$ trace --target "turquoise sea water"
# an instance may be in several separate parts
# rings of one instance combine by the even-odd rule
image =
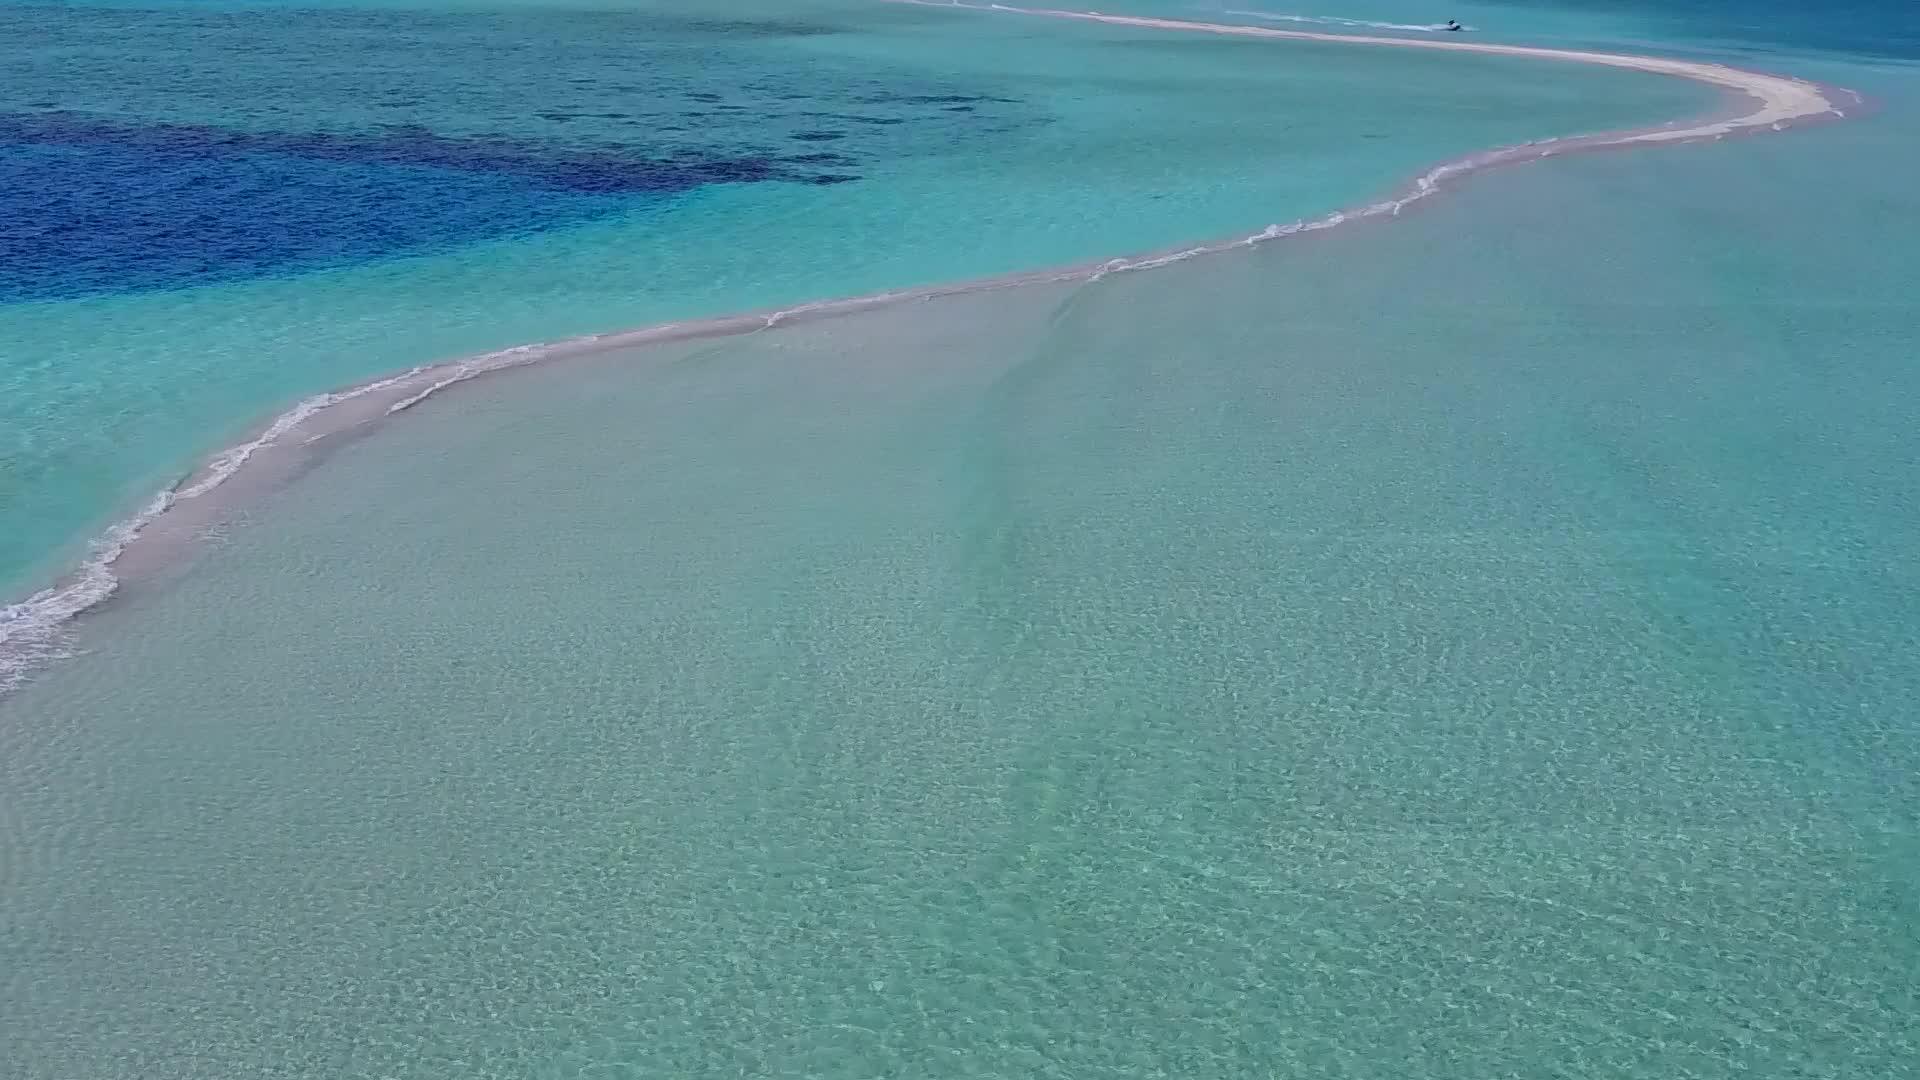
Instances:
[[[944,299],[743,337],[614,354],[472,383],[388,424],[313,446],[298,475],[242,505],[204,544],[79,626],[81,655],[0,704],[0,1041],[20,1076],[807,1076],[1902,1077],[1920,1060],[1919,522],[1914,505],[1920,83],[1908,62],[1744,36],[1745,62],[1858,87],[1877,108],[1849,122],[1715,144],[1572,158],[1482,175],[1405,215],[1131,275]],[[1606,19],[1516,8],[1529,40],[1716,42],[1618,5]],[[1340,16],[1413,22],[1412,6]]]
[[[1534,65],[1305,46],[1279,59],[1257,44],[1061,27],[862,1],[728,7],[657,2],[607,8],[191,5],[150,8],[0,5],[0,187],[10,240],[0,294],[0,593],[29,592],[75,561],[85,538],[269,414],[301,397],[406,366],[564,336],[1059,264],[1258,230],[1376,195],[1432,161],[1480,147],[1698,112],[1712,100],[1698,88],[1655,78],[1575,69],[1544,80]]]

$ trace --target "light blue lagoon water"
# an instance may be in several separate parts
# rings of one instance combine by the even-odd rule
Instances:
[[[1920,68],[1878,51],[1786,46],[1744,33],[1745,62],[1859,88],[1876,108],[1849,121],[1709,144],[1579,156],[1481,174],[1406,214],[1141,272],[942,298],[741,336],[612,353],[472,381],[391,421],[319,441],[243,488],[210,536],[142,574],[76,630],[82,652],[0,701],[0,1044],[18,1076],[755,1076],[1904,1077],[1920,1058],[1920,513],[1915,503],[1920,305]],[[1533,41],[1663,40],[1694,54],[1722,47],[1618,4],[1605,19],[1513,8]]]
[[[1430,162],[1479,147],[1699,112],[1712,99],[1699,88],[1665,79],[1495,61],[1244,43],[1062,26],[876,3],[694,5],[660,1],[604,8],[206,5],[144,7],[0,4],[0,212],[9,239],[0,274],[0,591],[18,596],[74,563],[87,536],[296,398],[406,366],[558,337],[1039,267],[1242,233],[1324,212],[1384,190]]]

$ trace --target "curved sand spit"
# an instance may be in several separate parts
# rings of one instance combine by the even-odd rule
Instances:
[[[1859,102],[1858,95],[1805,81],[1710,63],[1628,55],[1444,40],[1339,34],[939,0],[893,0],[900,3],[1102,23],[1153,30],[1479,53],[1592,64],[1688,78],[1729,91],[1730,106],[1723,115],[1633,130],[1556,139],[1479,152],[1435,166],[1387,199],[1308,221],[1272,226],[1247,236],[1175,250],[941,286],[902,290],[729,317],[663,325],[524,346],[417,368],[350,388],[309,398],[277,417],[247,441],[223,451],[94,541],[90,557],[63,580],[21,601],[0,608],[0,694],[14,687],[36,662],[62,654],[64,624],[113,595],[121,576],[154,566],[207,528],[231,501],[208,497],[253,465],[250,473],[310,442],[407,409],[449,386],[486,374],[581,354],[668,341],[753,332],[794,320],[840,315],[896,302],[1039,282],[1098,279],[1108,273],[1142,269],[1369,217],[1392,214],[1435,191],[1444,181],[1480,169],[1580,150],[1717,138],[1742,132],[1782,129],[1789,124],[1845,115],[1835,101]]]

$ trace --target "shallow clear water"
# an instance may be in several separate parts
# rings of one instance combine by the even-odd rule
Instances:
[[[39,586],[73,562],[84,537],[293,398],[410,365],[558,337],[1064,263],[1257,230],[1373,196],[1437,159],[1489,145],[1684,115],[1711,102],[1701,88],[1650,77],[1573,69],[1543,79],[1536,65],[1307,46],[1278,54],[1261,44],[1083,28],[864,2],[731,6],[723,19],[703,5],[661,2],[603,9],[221,5],[139,8],[0,4],[0,212],[8,247],[0,265],[0,595]]]
[[[22,1076],[812,1076],[1897,1077],[1912,1071],[1920,1006],[1920,512],[1913,503],[1920,206],[1912,185],[1920,88],[1904,66],[1782,56],[1780,67],[1857,86],[1881,102],[1867,119],[1718,144],[1569,159],[1483,175],[1406,215],[1144,273],[935,301],[745,337],[600,357],[469,384],[390,424],[314,446],[301,474],[246,507],[179,567],[135,585],[80,629],[88,650],[0,704],[0,1031]]]

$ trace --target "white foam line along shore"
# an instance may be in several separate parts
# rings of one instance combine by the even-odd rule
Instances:
[[[1344,34],[1106,14],[1101,12],[1017,7],[1005,5],[968,3],[961,0],[892,0],[910,5],[995,12],[1151,29],[1246,37],[1477,53],[1572,62],[1636,70],[1685,78],[1736,91],[1753,99],[1756,107],[1746,114],[1683,127],[1666,127],[1620,134],[1611,144],[1671,141],[1712,137],[1754,127],[1766,127],[1826,115],[1841,115],[1824,88],[1815,83],[1712,63],[1623,54],[1435,39]]]
[[[1394,215],[1451,179],[1485,168],[1583,150],[1712,139],[1743,132],[1779,130],[1796,123],[1845,116],[1837,100],[1859,101],[1860,96],[1811,82],[1712,63],[1633,55],[1433,39],[1342,34],[942,0],[890,0],[894,3],[1096,23],[1149,30],[1474,53],[1598,65],[1690,79],[1726,90],[1735,104],[1725,114],[1627,131],[1574,136],[1482,151],[1438,164],[1386,199],[1315,219],[1268,226],[1252,234],[1176,249],[1047,270],[807,304],[788,308],[526,345],[409,370],[342,390],[309,397],[262,426],[254,436],[211,457],[195,471],[95,539],[82,565],[45,590],[0,608],[0,695],[15,687],[37,663],[63,655],[64,629],[73,618],[109,599],[121,582],[116,573],[139,545],[191,541],[194,527],[210,524],[219,506],[212,496],[265,452],[296,447],[412,408],[445,388],[486,374],[589,353],[672,341],[756,332],[790,322],[843,315],[888,304],[1033,283],[1097,280],[1110,273],[1139,270],[1382,215]]]

